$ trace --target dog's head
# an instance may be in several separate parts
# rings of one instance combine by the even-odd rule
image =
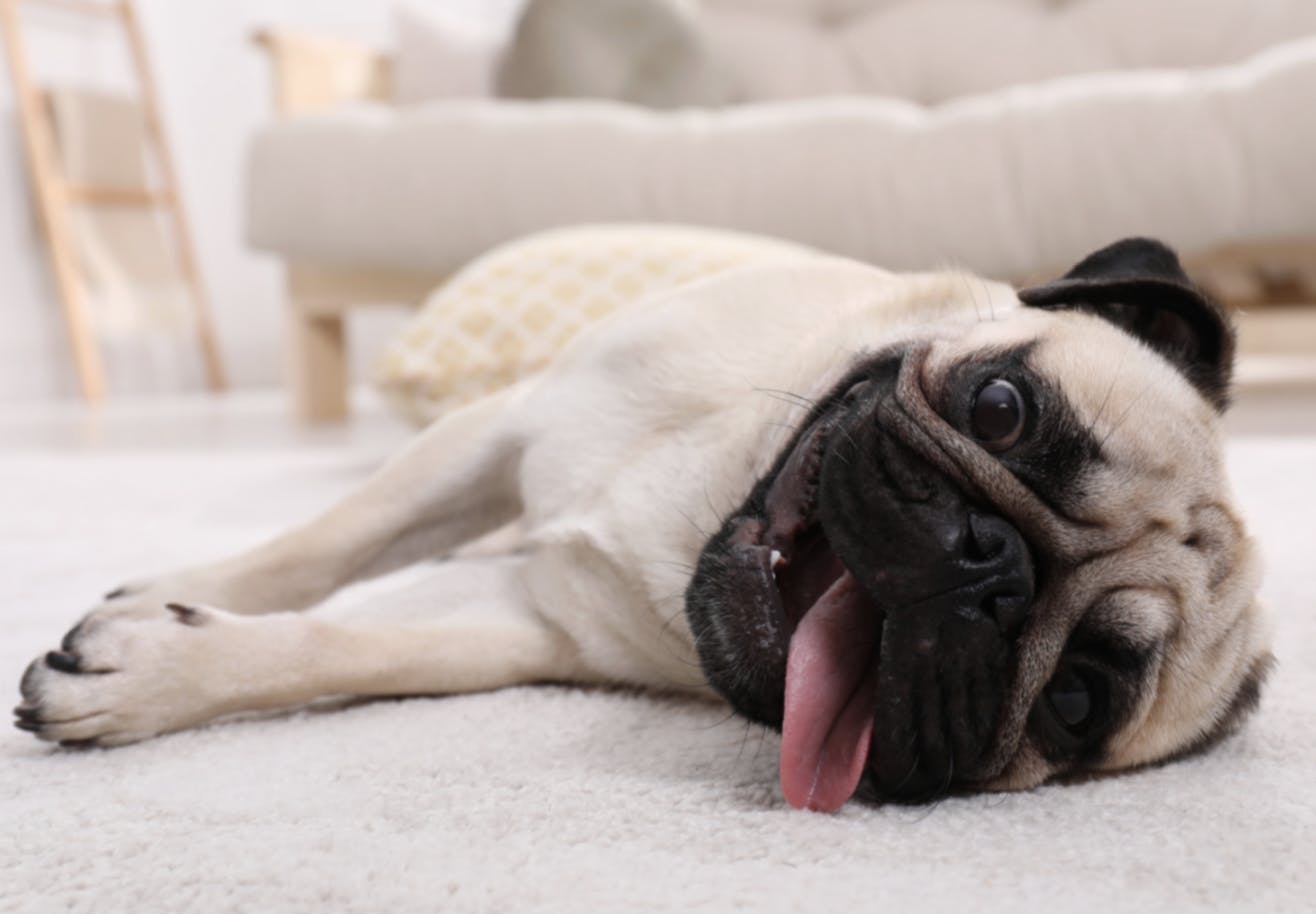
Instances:
[[[1255,703],[1270,657],[1256,599],[1257,565],[1251,543],[1230,504],[1218,427],[1232,368],[1233,333],[1223,312],[1189,282],[1172,251],[1157,242],[1132,238],[1091,255],[1060,280],[1018,293],[1023,306],[1002,319],[930,333],[866,356],[820,401],[745,501],[706,544],[687,594],[687,610],[707,678],[743,715],[783,730],[780,778],[792,805],[833,810],[852,795],[912,801],[963,791],[1026,788],[1055,777],[1129,769],[1201,750],[1228,734]]]

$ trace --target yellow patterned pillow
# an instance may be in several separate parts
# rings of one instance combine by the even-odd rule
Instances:
[[[637,299],[728,269],[760,261],[811,253],[807,248],[763,237],[701,228],[647,225],[602,225],[553,230],[503,245],[475,260],[433,293],[386,351],[377,376],[377,386],[402,413],[416,422],[431,422],[437,415],[516,381],[541,368],[580,330]]]

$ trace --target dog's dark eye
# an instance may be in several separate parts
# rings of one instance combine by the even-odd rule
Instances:
[[[1081,674],[1071,669],[1065,669],[1058,673],[1046,687],[1045,698],[1057,720],[1073,733],[1081,733],[1092,719],[1094,710],[1094,699],[1091,686]]]
[[[1043,689],[1030,717],[1030,724],[1041,739],[1043,752],[1054,760],[1072,759],[1081,756],[1094,748],[1110,728],[1113,708],[1113,683],[1108,673],[1090,663],[1065,659]]]
[[[1025,409],[1023,399],[1017,388],[1007,380],[995,379],[985,384],[976,394],[970,416],[972,434],[989,451],[1003,451],[1011,447],[1020,439],[1025,423]]]

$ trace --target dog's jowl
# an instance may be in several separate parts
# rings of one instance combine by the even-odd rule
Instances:
[[[1233,731],[1257,700],[1270,659],[1264,619],[1255,599],[1259,565],[1224,478],[1219,418],[1228,401],[1234,334],[1224,313],[1191,284],[1168,247],[1132,238],[1091,255],[1058,281],[1020,291],[959,273],[895,274],[836,258],[802,256],[723,275],[627,309],[576,339],[545,372],[445,417],[327,514],[241,556],[118,587],[24,674],[16,725],[61,745],[116,746],[245,710],[297,705],[323,695],[445,694],[542,681],[630,684],[723,699],[747,718],[781,730],[780,787],[790,805],[831,811],[851,797],[919,802],[956,792],[1027,788],[1054,779],[1125,770],[1203,750]],[[327,615],[314,609],[341,586],[425,560],[414,585]],[[462,548],[496,530],[503,553]]]

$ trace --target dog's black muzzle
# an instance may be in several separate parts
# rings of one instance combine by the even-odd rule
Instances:
[[[981,767],[992,741],[1010,672],[1014,645],[1037,591],[1035,568],[1026,543],[1016,527],[989,506],[975,501],[899,438],[881,418],[883,409],[895,409],[893,385],[878,377],[858,383],[847,396],[850,406],[831,438],[819,480],[819,519],[832,550],[867,591],[884,616],[875,662],[878,666],[877,708],[864,790],[886,799],[923,800],[992,774]]]

